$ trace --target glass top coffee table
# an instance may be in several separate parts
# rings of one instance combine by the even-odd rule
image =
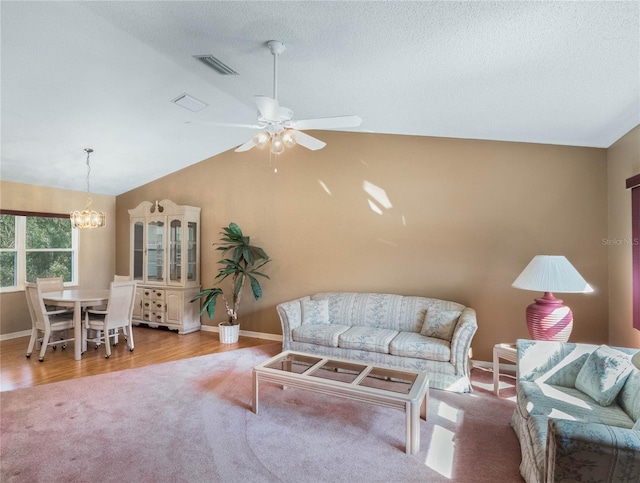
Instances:
[[[418,454],[420,447],[420,417],[426,418],[426,410],[428,399],[428,373],[389,368],[352,361],[320,356],[292,351],[285,351],[254,367],[253,372],[253,412],[258,414],[259,381],[281,385],[285,387],[294,387],[403,410],[406,416],[406,454]]]

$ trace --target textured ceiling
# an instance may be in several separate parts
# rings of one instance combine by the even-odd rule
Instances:
[[[0,176],[6,180],[84,191],[85,147],[92,147],[91,191],[115,195],[239,145],[251,137],[252,130],[184,123],[191,120],[255,122],[254,94],[272,95],[273,59],[264,42],[275,38],[287,44],[279,64],[279,101],[293,110],[297,119],[357,114],[364,119],[360,131],[369,132],[606,147],[640,123],[640,2],[297,2],[169,1],[13,2],[1,1],[1,90],[2,152]],[[197,54],[213,54],[241,74],[222,77],[191,57]],[[209,105],[196,114],[169,102],[185,92]]]

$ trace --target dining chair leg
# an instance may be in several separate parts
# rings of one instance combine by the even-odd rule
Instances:
[[[109,358],[111,354],[111,345],[109,335],[109,330],[105,330],[104,333],[104,339],[106,354],[105,358]]]
[[[129,324],[128,328],[123,328],[123,332],[124,331],[128,329],[128,337],[126,337],[127,344],[128,346],[130,351],[134,351],[134,343],[132,326],[130,325]]]
[[[44,334],[40,351],[39,360],[41,362],[43,362],[46,350],[47,349],[51,334],[51,329],[47,326],[44,331]]]
[[[81,352],[83,353],[87,351],[87,339],[88,333],[87,329],[85,325],[83,325],[82,329],[82,333]]]
[[[27,358],[30,358],[31,355],[38,337],[38,329],[34,327],[33,329],[32,327],[31,335],[26,355]]]

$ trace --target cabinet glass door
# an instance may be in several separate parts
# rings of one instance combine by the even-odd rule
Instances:
[[[153,221],[148,223],[147,228],[147,281],[152,282],[164,282],[164,239],[165,235],[164,226],[164,222],[160,221]]]
[[[133,231],[133,280],[143,280],[144,247],[143,237],[144,233],[144,223],[140,221],[134,222]]]
[[[182,277],[182,222],[178,218],[170,221],[169,230],[170,228],[169,251],[169,278],[171,282],[180,282]]]
[[[197,222],[188,222],[187,231],[187,253],[188,257],[187,262],[187,281],[197,281]]]

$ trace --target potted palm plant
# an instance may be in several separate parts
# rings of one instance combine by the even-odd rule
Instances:
[[[238,312],[243,289],[247,280],[249,281],[253,296],[257,301],[262,295],[262,289],[258,277],[269,279],[269,276],[258,271],[271,261],[265,251],[261,248],[250,244],[250,237],[243,234],[239,226],[231,222],[228,227],[223,227],[221,241],[213,245],[219,245],[216,249],[222,252],[222,259],[218,262],[221,266],[218,270],[215,280],[220,283],[228,277],[231,277],[233,291],[231,301],[226,297],[222,288],[218,287],[207,288],[198,293],[191,302],[203,300],[200,315],[206,312],[210,320],[214,315],[218,296],[222,296],[225,304],[228,320],[219,324],[220,341],[224,343],[234,343],[238,341],[239,331]],[[228,258],[227,252],[231,252]]]

